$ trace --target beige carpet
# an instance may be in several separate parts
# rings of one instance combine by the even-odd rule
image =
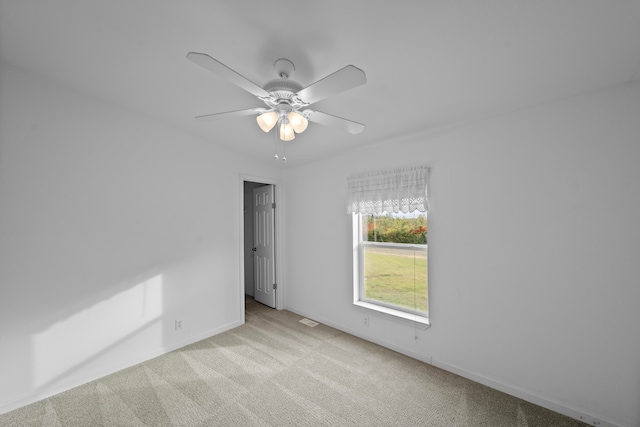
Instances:
[[[290,312],[273,310],[248,299],[245,325],[22,408],[0,416],[1,426],[474,426],[515,426],[520,427],[581,426],[585,424],[486,387],[323,325],[309,327],[299,322],[301,317]]]

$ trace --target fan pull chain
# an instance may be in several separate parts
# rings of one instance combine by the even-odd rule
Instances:
[[[282,118],[280,118],[277,123],[275,127],[274,136],[275,136],[274,155],[274,160],[278,160],[279,159],[278,150],[278,145],[280,126]],[[287,161],[286,154],[286,145],[284,141],[283,142],[283,154],[282,161],[285,162]]]
[[[278,160],[279,158],[279,157],[277,153],[278,135],[278,129],[279,127],[276,122],[276,128],[274,132],[275,139],[274,148],[274,152],[275,152],[274,156],[274,160]]]

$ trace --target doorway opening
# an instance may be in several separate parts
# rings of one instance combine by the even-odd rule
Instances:
[[[276,184],[251,180],[243,180],[242,184],[243,198],[243,237],[242,248],[243,280],[244,292],[243,305],[252,300],[272,308],[277,308],[277,302],[276,235]]]

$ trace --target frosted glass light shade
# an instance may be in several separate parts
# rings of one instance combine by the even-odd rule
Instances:
[[[269,132],[276,124],[278,120],[278,114],[274,111],[270,111],[259,115],[256,119],[259,126],[264,132]]]
[[[297,133],[301,133],[305,131],[308,125],[308,120],[302,115],[294,111],[293,111],[288,114],[288,119],[293,129]]]
[[[293,127],[288,123],[281,123],[280,128],[280,139],[284,141],[289,141],[294,139],[295,135]]]

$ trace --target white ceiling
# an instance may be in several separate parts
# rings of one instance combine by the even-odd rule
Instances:
[[[401,136],[503,113],[640,79],[640,0],[520,0],[450,1],[440,0],[394,1],[353,0],[323,1],[284,0],[190,1],[164,0],[49,0],[0,0],[0,60],[39,74],[48,79],[209,139],[273,163],[275,136],[260,131],[253,116],[203,123],[193,116],[263,106],[254,96],[185,59],[188,51],[205,52],[260,86],[276,77],[272,62],[284,56],[297,66],[292,79],[306,86],[351,63],[366,72],[368,83],[314,104],[315,109],[366,124],[364,133],[352,135],[314,123],[287,146],[287,167],[331,156],[339,152]]]

